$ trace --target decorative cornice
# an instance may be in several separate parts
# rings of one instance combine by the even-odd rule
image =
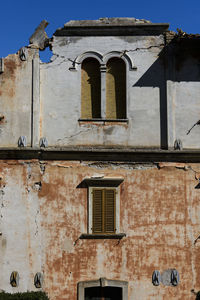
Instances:
[[[108,26],[104,25],[100,26],[66,26],[62,28],[57,29],[55,33],[54,32],[54,36],[120,36],[141,35],[158,35],[168,30],[169,24],[165,23],[159,23],[155,24],[151,23],[149,24],[125,25],[122,26],[118,25],[110,25]]]

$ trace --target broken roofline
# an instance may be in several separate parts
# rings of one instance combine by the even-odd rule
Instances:
[[[184,33],[181,29],[177,29],[177,33],[168,30],[169,26],[169,23],[153,23],[149,21],[141,19],[141,20],[133,18],[101,18],[98,20],[78,20],[70,21],[65,24],[63,28],[58,28],[53,35],[56,36],[120,36],[143,35],[158,35],[163,33],[167,33],[172,36],[170,40],[178,41],[180,39],[200,39],[200,34],[189,34],[185,32]],[[50,40],[46,34],[45,29],[48,24],[47,20],[43,20],[36,29],[32,36],[30,37],[29,42],[41,50],[43,50],[49,46],[49,42]]]
[[[146,34],[144,35],[153,34],[158,34],[162,33],[168,29],[169,25],[168,23],[153,23],[149,21],[143,19],[129,18],[131,17],[123,18],[116,17],[114,18],[101,18],[97,20],[73,20],[66,23],[63,28],[58,28],[54,34],[56,36],[86,36],[90,35],[99,36],[111,35],[109,36],[117,35],[115,36],[126,35],[124,36],[135,34],[133,35],[137,35]]]
[[[158,35],[168,30],[169,24],[167,23],[152,23],[149,21],[144,20],[140,20],[133,18],[102,18],[98,20],[70,21],[65,24],[63,28],[58,28],[54,34],[54,36],[119,36],[140,35]],[[35,31],[29,39],[30,45],[33,45],[41,50],[43,50],[49,46],[49,39],[45,31],[46,26],[49,24],[46,20],[43,20],[35,30]]]

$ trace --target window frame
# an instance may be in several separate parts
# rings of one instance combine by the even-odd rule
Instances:
[[[137,68],[133,63],[132,59],[123,51],[112,51],[103,55],[97,52],[92,51],[88,51],[78,56],[74,61],[73,67],[68,70],[74,71],[79,70],[80,90],[80,115],[81,117],[81,107],[82,103],[81,94],[81,73],[82,63],[85,59],[90,58],[94,58],[98,60],[100,64],[101,84],[101,118],[93,118],[85,119],[80,117],[77,121],[82,122],[127,122],[128,124],[128,111],[130,94],[129,87],[129,71],[135,71],[138,69]],[[106,66],[109,59],[114,58],[114,57],[122,59],[124,61],[126,68],[126,117],[122,119],[110,119],[106,118]]]
[[[116,187],[110,186],[100,186],[96,185],[98,186],[89,186],[88,189],[88,234],[95,235],[114,235],[120,232],[120,186]],[[94,189],[111,190],[115,190],[115,217],[114,215],[115,223],[115,232],[110,232],[94,233],[93,230],[93,190],[96,190]]]
[[[102,108],[101,101],[101,76],[100,65],[101,67],[99,60],[93,57],[88,57],[83,60],[81,64],[81,117],[84,119],[101,119],[101,112]],[[87,81],[88,83],[88,78],[90,78],[91,82],[88,87]],[[90,86],[90,96],[87,95],[89,86]],[[93,111],[94,106],[95,107],[95,111]],[[92,77],[91,74],[91,69],[92,71]],[[95,90],[95,94],[94,96],[94,92]],[[99,74],[96,76],[94,75]]]
[[[118,55],[114,56],[112,56],[107,59],[106,61],[106,65],[105,82],[105,118],[108,120],[117,120],[115,121],[122,120],[127,120],[127,115],[128,111],[127,110],[128,106],[128,102],[129,96],[128,98],[129,93],[128,84],[128,68],[127,63],[123,58]],[[122,100],[122,98],[120,98],[120,105],[125,106],[125,115],[121,118],[117,117],[112,119],[107,117],[107,106],[109,106],[110,99],[107,93],[108,92],[107,88],[107,84],[109,80],[109,78],[108,80],[109,74],[108,69],[109,71],[108,63],[114,59],[116,59],[121,60],[125,68],[124,72],[125,78],[125,96]],[[115,101],[116,110],[116,114],[118,113],[117,106],[117,97],[119,96],[116,96]],[[116,82],[114,85],[114,88],[116,88]],[[116,78],[114,75],[114,80],[115,82]],[[125,103],[123,103],[124,101],[125,99]],[[112,65],[113,67],[113,62]],[[123,84],[121,87],[122,88]],[[118,71],[119,73],[119,70]],[[116,73],[115,74],[116,76]]]
[[[97,280],[83,281],[79,282],[77,287],[78,293],[78,300],[84,300],[85,298],[85,288],[96,287],[103,287],[107,286],[114,287],[118,287],[122,289],[122,300],[128,300],[128,281],[114,280],[109,279],[105,278],[100,278]]]

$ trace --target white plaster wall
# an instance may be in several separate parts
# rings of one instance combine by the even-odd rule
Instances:
[[[200,120],[200,91],[199,68],[198,62],[193,59],[189,58],[181,65],[181,70],[176,70],[174,65],[174,71],[175,75],[173,80],[168,80],[167,84],[168,118],[168,127],[169,147],[173,149],[174,141],[179,138],[182,142],[184,149],[200,149],[200,141],[199,137],[200,133],[200,128],[197,124],[192,130],[193,125]],[[188,132],[191,128],[191,131],[188,134]]]
[[[115,145],[122,146],[145,147],[160,147],[160,105],[159,88],[150,86],[138,86],[138,82],[156,60],[163,46],[163,36],[153,37],[141,37],[54,37],[53,46],[53,62],[46,64],[41,64],[40,77],[40,95],[42,118],[40,130],[41,136],[45,136],[48,140],[49,146],[59,146],[88,145],[109,146]],[[70,71],[69,69],[72,65],[71,61],[85,52],[90,51],[94,51],[103,55],[112,51],[123,51],[127,49],[127,54],[132,60],[137,69],[128,72],[128,97],[127,110],[128,124],[116,124],[104,125],[83,123],[81,124],[77,121],[81,116],[81,67],[79,64],[76,71]],[[158,72],[163,72],[162,68],[158,67]],[[163,78],[163,73],[159,75]]]
[[[18,147],[18,140],[20,136],[26,136],[27,140],[27,145],[30,146],[31,144],[31,118],[32,84],[32,61],[35,50],[28,49],[28,56],[26,61],[21,61],[19,57],[19,53],[7,56],[4,60],[5,68],[4,66],[4,71],[0,76],[0,115],[5,118],[0,122],[0,141],[1,147]]]
[[[37,193],[39,193],[34,189],[34,185],[28,180],[34,176],[34,166],[25,165],[21,161],[21,165],[13,162],[11,163],[0,163],[2,183],[0,190],[0,230],[2,235],[0,237],[0,263],[1,267],[0,278],[0,290],[14,293],[35,290],[34,283],[34,277],[37,272],[41,272],[41,240],[40,217]],[[10,276],[13,271],[17,271],[19,274],[19,287],[12,287],[10,284]]]

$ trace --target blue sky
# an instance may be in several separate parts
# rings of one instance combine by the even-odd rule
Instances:
[[[0,3],[0,9],[1,13],[0,20],[0,57],[4,57],[11,53],[14,53],[23,46],[28,45],[29,38],[42,20],[45,19],[50,23],[46,29],[48,36],[52,36],[56,29],[63,26],[67,21],[75,19],[97,19],[101,17],[132,17],[146,19],[156,23],[158,22],[170,23],[170,29],[176,31],[177,27],[189,33],[200,33],[200,0],[170,0],[166,1],[158,0],[100,0],[102,1],[94,0],[53,0],[31,0],[27,1],[23,0],[2,0]]]

